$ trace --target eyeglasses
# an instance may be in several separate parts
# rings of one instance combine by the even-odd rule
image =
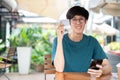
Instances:
[[[75,19],[77,18],[73,18],[70,20],[74,23],[81,22],[79,23],[84,23],[85,22],[85,18]]]

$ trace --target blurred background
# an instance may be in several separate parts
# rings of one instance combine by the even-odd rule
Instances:
[[[43,77],[44,65],[44,55],[47,54],[51,54],[51,50],[53,38],[56,36],[56,28],[58,23],[62,20],[66,24],[65,27],[65,31],[69,33],[70,27],[68,23],[67,24],[66,13],[67,11],[70,7],[75,6],[80,6],[84,7],[89,11],[90,15],[84,31],[85,34],[90,35],[91,35],[97,39],[106,53],[110,62],[113,68],[112,71],[114,73],[118,72],[115,65],[120,62],[120,9],[119,4],[120,6],[120,0],[28,0],[0,0],[0,62],[3,62],[6,56],[8,56],[8,55],[10,48],[15,48],[14,55],[13,55],[11,60],[7,59],[8,62],[9,60],[11,64],[12,62],[12,66],[8,67],[0,68],[0,72],[2,76],[3,73],[8,75],[11,79],[11,80],[15,80],[15,76],[20,76],[17,74],[25,74],[29,75],[31,74],[35,74],[38,76],[42,75]],[[23,52],[21,50],[20,53],[18,48],[22,48],[20,47],[24,47],[25,49]],[[27,49],[29,46],[30,50],[25,52],[25,51],[27,46]],[[4,80],[4,77],[0,76],[1,79]],[[39,75],[35,73],[40,73]],[[9,76],[14,76],[14,78]],[[31,53],[26,53],[29,52]],[[39,78],[42,79],[44,78]],[[28,79],[31,80],[33,79]]]

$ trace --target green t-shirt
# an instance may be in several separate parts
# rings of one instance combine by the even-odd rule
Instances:
[[[75,42],[69,39],[68,34],[68,33],[64,35],[62,43],[63,45],[63,50],[65,59],[65,63],[64,72],[87,72],[90,65],[92,59],[103,59],[107,58],[106,54],[105,53],[100,45],[96,39],[91,36],[88,36],[84,34],[83,37],[83,39],[81,41],[77,42]],[[52,49],[52,61],[53,61],[55,56],[57,44],[57,37],[56,37],[53,42]]]

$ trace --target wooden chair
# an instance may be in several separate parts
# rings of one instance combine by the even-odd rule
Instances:
[[[16,48],[9,48],[7,55],[3,57],[4,56],[0,56],[2,60],[0,63],[0,71],[1,77],[3,75],[4,76],[8,79],[6,80],[10,80],[8,76],[6,74],[5,76],[6,68],[7,68],[11,67],[13,63],[13,59],[15,54]]]
[[[52,65],[51,54],[45,54],[44,57],[44,61],[45,59],[44,64],[44,68],[45,80],[46,80],[46,74],[55,74],[56,72],[55,67]],[[54,79],[55,79],[55,78],[54,77]]]

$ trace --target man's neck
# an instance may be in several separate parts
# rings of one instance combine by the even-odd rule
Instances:
[[[75,34],[71,33],[68,35],[71,40],[77,42],[81,40],[82,40],[83,36],[83,34]]]

